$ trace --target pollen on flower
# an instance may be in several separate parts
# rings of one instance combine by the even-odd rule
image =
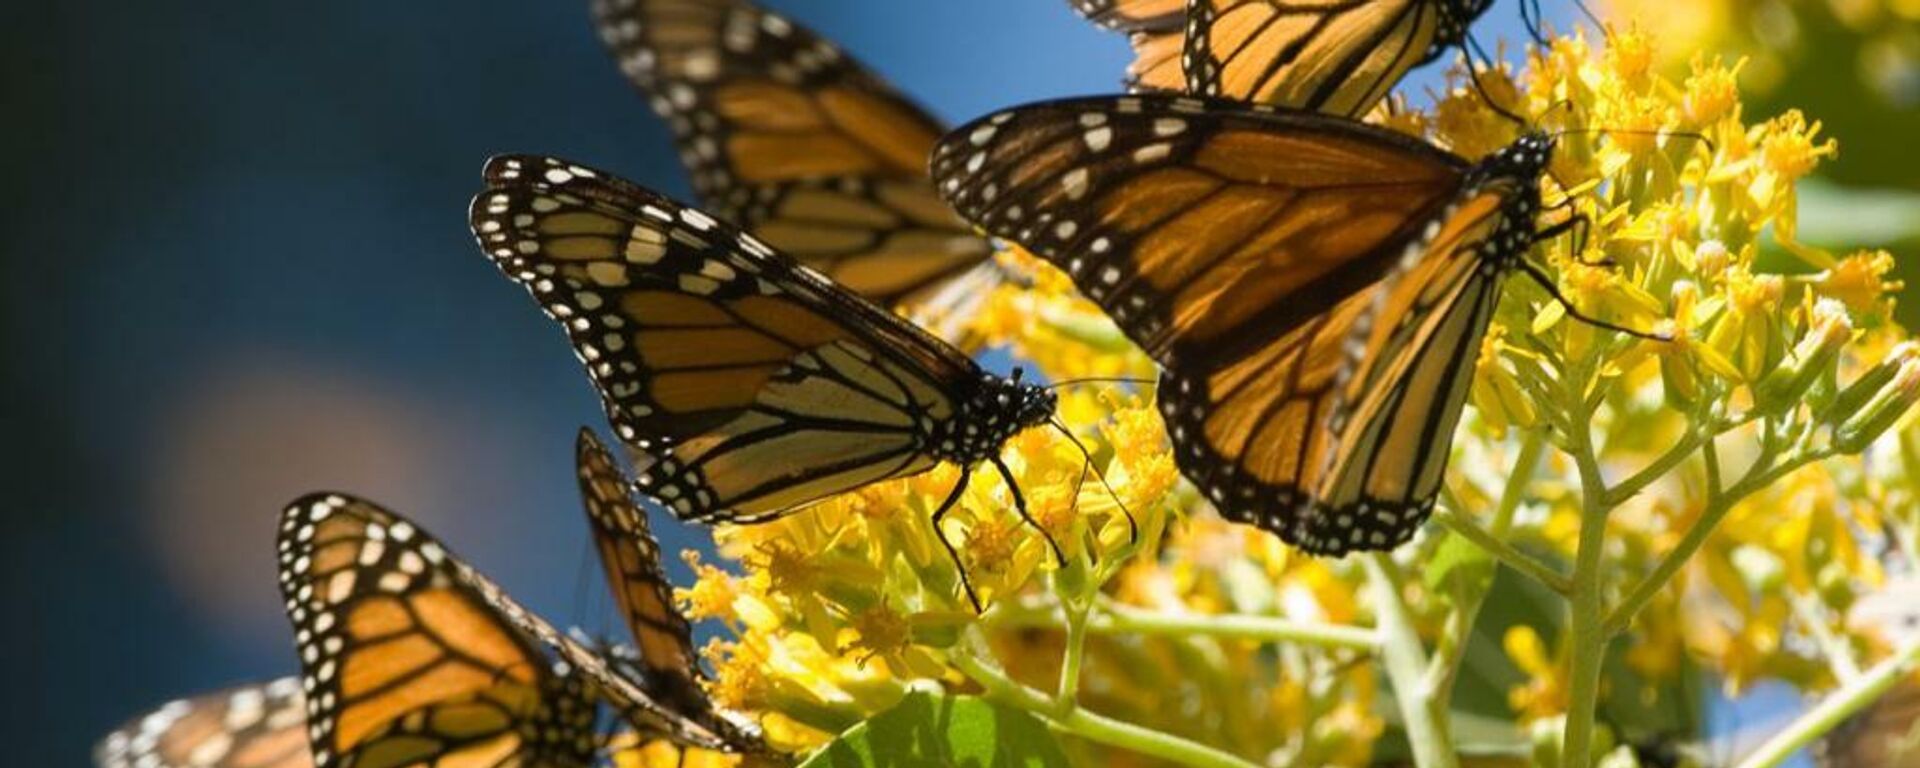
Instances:
[[[696,575],[692,588],[675,589],[675,595],[689,618],[696,621],[712,619],[731,621],[735,618],[735,602],[738,592],[734,577],[718,567],[703,563],[697,551],[689,550],[683,553],[683,559]]]
[[[851,653],[863,660],[874,657],[888,657],[906,649],[911,641],[911,626],[904,616],[882,604],[855,613],[849,620],[852,637],[842,649],[842,653]]]
[[[1822,126],[1817,120],[1809,124],[1800,110],[1790,110],[1766,124],[1761,153],[1767,168],[1775,173],[1790,179],[1802,178],[1816,167],[1820,159],[1834,155],[1837,151],[1837,144],[1833,140],[1815,141]]]
[[[1890,295],[1903,289],[1904,282],[1888,277],[1895,267],[1894,255],[1884,250],[1859,251],[1842,259],[1820,277],[1820,286],[1823,293],[1843,301],[1855,313],[1872,316],[1891,316],[1895,298]]]
[[[1739,104],[1738,76],[1741,68],[1745,66],[1744,60],[1729,68],[1718,61],[1709,62],[1697,53],[1690,64],[1691,73],[1684,84],[1683,113],[1692,126],[1706,126],[1727,117],[1736,117],[1735,111]]]

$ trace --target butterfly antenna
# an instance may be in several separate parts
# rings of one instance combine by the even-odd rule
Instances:
[[[1023,521],[1039,532],[1052,550],[1058,565],[1065,568],[1067,561],[1061,548],[1048,530],[1032,517],[1018,484],[1010,470],[1001,458],[996,455],[991,460],[993,465],[1003,478],[1014,500],[1016,511]]]
[[[1499,104],[1485,88],[1481,80],[1481,69],[1477,69],[1474,60],[1476,54],[1484,63],[1484,72],[1498,73],[1497,61],[1485,51],[1471,34],[1463,34],[1468,47],[1467,66],[1467,74],[1475,90],[1492,111],[1509,121],[1523,128],[1529,125],[1528,121]]]
[[[1524,27],[1535,44],[1543,48],[1549,45],[1545,35],[1543,15],[1539,0],[1520,0],[1520,13]]]
[[[977,614],[985,612],[971,584],[970,579],[956,549],[946,535],[941,523],[944,517],[957,503],[967,486],[971,475],[963,468],[956,483],[948,496],[931,516],[931,521],[936,537],[945,549],[956,569],[965,595]]]
[[[1640,331],[1604,321],[1586,315],[1576,308],[1574,304],[1563,295],[1551,278],[1534,265],[1523,260],[1517,266],[1542,287],[1557,302],[1562,305],[1569,317],[1592,326],[1643,339],[1666,342],[1673,341],[1672,337],[1669,333]]]
[[[1056,418],[1051,418],[1048,422],[1064,435],[1083,455],[1085,461],[1084,468],[1091,468],[1093,473],[1127,519],[1129,526],[1129,544],[1137,543],[1139,533],[1137,520],[1115,489],[1110,484],[1099,467],[1094,464],[1089,450],[1067,426]]]

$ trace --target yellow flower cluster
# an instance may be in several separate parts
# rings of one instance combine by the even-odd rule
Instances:
[[[1656,697],[1689,658],[1713,667],[1735,686],[1765,675],[1821,684],[1782,633],[1821,632],[1845,648],[1845,603],[1880,579],[1866,543],[1899,524],[1911,552],[1920,520],[1890,521],[1920,500],[1920,438],[1901,433],[1904,462],[1876,477],[1858,455],[1920,399],[1920,354],[1891,322],[1890,254],[1833,255],[1796,242],[1796,184],[1837,151],[1817,122],[1793,112],[1749,123],[1733,84],[1742,64],[1698,59],[1681,82],[1660,74],[1651,36],[1629,29],[1600,47],[1578,36],[1533,52],[1520,76],[1483,72],[1477,88],[1456,81],[1427,112],[1398,108],[1382,120],[1472,158],[1506,145],[1526,128],[1556,133],[1560,146],[1543,185],[1543,227],[1565,227],[1531,254],[1556,281],[1552,291],[1515,276],[1481,349],[1470,409],[1458,439],[1441,513],[1557,570],[1583,554],[1582,521],[1600,521],[1607,536],[1595,553],[1601,602],[1619,607],[1624,661]],[[1318,560],[1294,554],[1266,533],[1220,521],[1179,478],[1147,386],[1072,379],[1152,376],[1152,366],[1060,273],[1019,252],[999,256],[1024,282],[995,289],[965,330],[1062,382],[1060,416],[1077,434],[1034,429],[1006,449],[1033,522],[1016,515],[1011,491],[991,468],[974,475],[959,505],[936,526],[929,516],[960,478],[952,467],[868,488],[773,523],[719,530],[724,568],[693,560],[699,582],[679,594],[693,619],[721,621],[728,632],[706,649],[720,703],[756,715],[778,749],[804,751],[919,689],[979,693],[981,666],[1043,691],[1068,674],[1085,709],[1269,764],[1367,765],[1384,726],[1372,628],[1389,620],[1379,599],[1403,599],[1415,636],[1458,664],[1486,588],[1404,578],[1376,592],[1359,560]],[[1581,662],[1558,627],[1514,627],[1501,644],[1524,681],[1507,699],[1517,721],[1557,719],[1587,687],[1568,673]],[[1426,564],[1460,538],[1431,529],[1394,558]],[[1136,764],[1124,750],[1074,743],[1102,764]],[[1521,127],[1488,108],[1483,92],[1535,124]],[[1574,315],[1670,338],[1637,338],[1578,319]],[[963,594],[962,574],[988,609],[976,615]],[[1803,267],[1784,271],[1767,255],[1797,260]]]

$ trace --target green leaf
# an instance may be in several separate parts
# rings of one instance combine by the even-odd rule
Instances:
[[[1427,567],[1423,569],[1422,576],[1425,585],[1430,591],[1440,592],[1455,569],[1465,569],[1462,574],[1477,580],[1490,572],[1493,565],[1492,557],[1478,546],[1460,536],[1449,532],[1442,541]]]
[[[801,768],[933,768],[937,766],[958,766],[976,768],[1065,768],[1070,763],[1046,725],[1028,712],[996,705],[976,697],[912,693],[892,708],[850,728],[804,763]]]

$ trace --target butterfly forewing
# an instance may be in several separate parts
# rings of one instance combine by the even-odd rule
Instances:
[[[557,673],[525,632],[509,623],[440,544],[411,523],[369,503],[339,494],[313,494],[297,501],[283,514],[280,535],[281,584],[302,657],[309,732],[316,765],[368,768],[422,764],[508,764],[559,768],[589,765],[595,745],[594,709],[579,681]]]
[[[937,285],[983,263],[991,250],[939,201],[926,176],[927,154],[945,126],[837,47],[798,24],[741,0],[596,0],[595,22],[621,67],[673,129],[701,199],[722,219],[741,226],[768,244],[882,304],[922,298]]]
[[[1288,113],[1234,109],[1217,102],[1163,96],[1075,99],[1025,107],[959,128],[935,151],[934,176],[957,209],[993,234],[1008,237],[1066,270],[1144,349],[1164,363],[1175,356],[1231,354],[1232,339],[1265,339],[1326,310],[1332,302],[1374,283],[1399,254],[1381,247],[1415,227],[1420,214],[1438,210],[1457,188],[1465,164],[1420,142],[1367,127]]]
[[[243,685],[172,702],[122,726],[97,744],[93,757],[98,768],[311,768],[314,764],[308,745],[306,707],[299,677],[288,677],[264,683]]]
[[[476,198],[472,220],[478,241],[508,275],[528,287],[549,314],[564,325],[598,389],[617,434],[636,455],[639,488],[686,519],[746,522],[774,517],[811,502],[882,479],[926,470],[936,461],[928,437],[956,418],[955,398],[976,388],[983,374],[973,362],[951,347],[713,218],[596,171],[549,158],[506,157],[488,164],[489,189]]]

